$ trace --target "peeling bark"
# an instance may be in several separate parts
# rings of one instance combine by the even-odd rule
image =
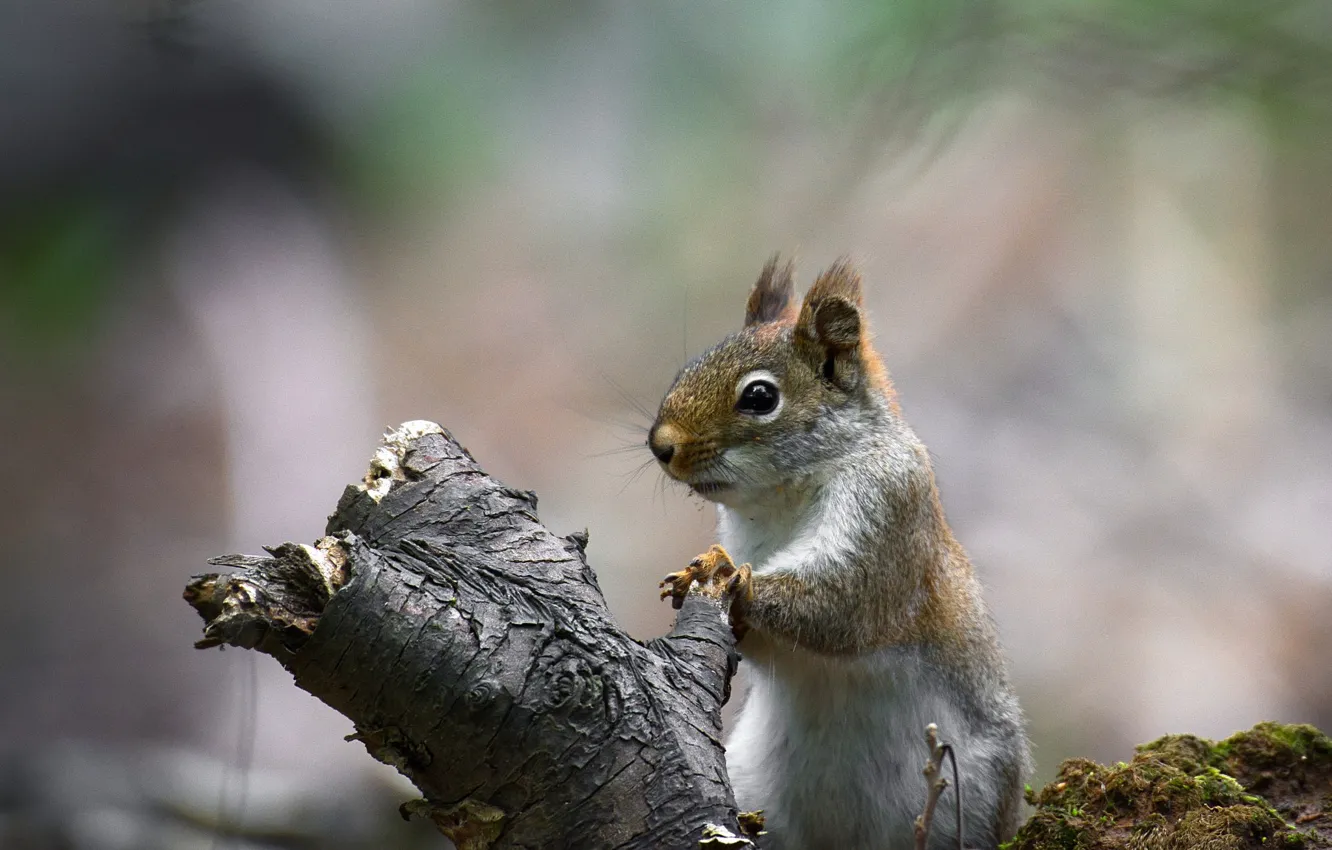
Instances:
[[[462,848],[673,848],[748,845],[741,832],[724,762],[720,715],[737,659],[730,629],[715,603],[697,594],[688,597],[670,635],[642,644],[615,627],[585,556],[586,534],[558,537],[539,524],[534,494],[506,487],[485,474],[461,445],[434,423],[412,422],[392,431],[377,451],[365,480],[346,489],[323,537],[314,546],[287,543],[268,549],[269,557],[226,556],[210,562],[236,571],[194,577],[184,595],[206,621],[200,648],[226,644],[267,652],[293,674],[296,684],[351,719],[366,750],[412,779],[425,798],[404,807],[404,813],[427,816]]]

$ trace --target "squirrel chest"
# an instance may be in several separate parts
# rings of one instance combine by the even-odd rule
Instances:
[[[853,656],[825,656],[755,629],[740,644],[749,688],[727,744],[728,768],[741,810],[764,809],[773,833],[783,838],[782,848],[834,846],[827,831],[833,824],[865,831],[864,836],[910,835],[926,790],[916,755],[925,726],[933,721],[945,728],[955,727],[949,700],[936,697],[930,671],[913,647],[893,647]],[[776,554],[819,545],[819,527],[829,522],[827,499],[836,497],[828,488],[816,485],[805,488],[792,487],[719,506],[719,539],[736,560],[752,564],[755,575],[763,575],[790,557],[773,560]],[[840,846],[860,846],[858,834],[842,836]]]
[[[731,503],[718,505],[718,534],[722,544],[737,562],[750,563],[756,573],[762,573],[775,552],[789,547],[798,540],[809,538],[819,517],[823,492],[818,484],[812,482],[806,486],[786,486],[758,495],[745,496],[738,493],[727,500]]]

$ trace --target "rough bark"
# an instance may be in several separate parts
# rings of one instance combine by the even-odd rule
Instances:
[[[266,652],[292,673],[296,684],[355,721],[356,736],[374,756],[409,776],[425,797],[403,810],[428,817],[461,848],[672,848],[744,845],[724,764],[720,714],[736,664],[734,641],[716,604],[698,595],[688,598],[669,636],[642,644],[615,627],[585,556],[586,534],[557,537],[536,519],[536,495],[506,487],[484,473],[465,449],[437,424],[413,421],[387,434],[364,481],[346,489],[319,542],[273,546],[268,557],[227,556],[210,561],[236,571],[195,577],[184,594],[206,622],[201,648],[228,644]]]

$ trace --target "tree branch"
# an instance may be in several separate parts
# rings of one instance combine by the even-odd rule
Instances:
[[[560,538],[538,523],[535,494],[508,488],[488,476],[445,430],[432,423],[410,421],[386,436],[363,483],[347,487],[323,537],[312,546],[288,543],[268,549],[269,557],[228,556],[210,561],[237,571],[194,577],[184,595],[206,621],[200,648],[226,644],[267,652],[293,674],[296,684],[351,719],[368,752],[410,777],[426,798],[404,807],[404,814],[426,815],[461,848],[658,848],[743,845],[736,808],[725,769],[720,717],[736,662],[733,637],[716,604],[696,594],[688,598],[670,635],[641,645],[614,625],[585,556],[586,533]]]

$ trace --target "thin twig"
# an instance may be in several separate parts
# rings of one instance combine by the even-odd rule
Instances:
[[[926,850],[936,807],[940,796],[950,782],[940,773],[945,754],[952,763],[955,790],[956,831],[959,850],[963,849],[963,820],[960,789],[960,780],[955,755],[951,745],[939,739],[937,724],[930,723],[926,728],[926,739],[931,753],[922,773],[926,776],[928,791],[924,811],[915,821],[915,850]]]

